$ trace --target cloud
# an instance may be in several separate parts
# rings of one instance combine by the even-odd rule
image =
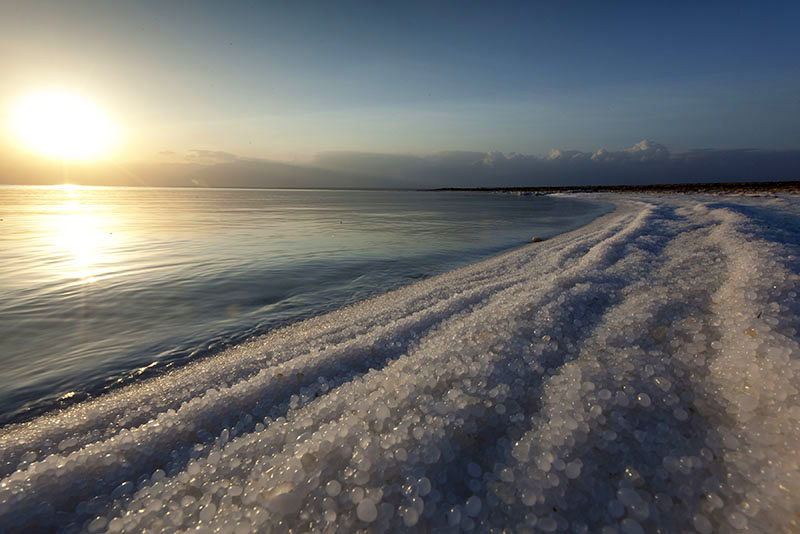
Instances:
[[[333,170],[316,167],[258,159],[243,159],[212,165],[204,165],[187,175],[193,185],[208,187],[289,188],[394,188],[403,187],[403,183],[397,182],[380,175],[374,176],[349,172],[343,173]]]
[[[185,157],[189,161],[195,163],[209,164],[226,163],[242,160],[238,155],[229,152],[213,150],[193,149],[188,152]]]
[[[327,152],[318,154],[314,161],[317,166],[350,172],[387,176],[404,181],[409,187],[598,185],[621,184],[672,183],[697,181],[774,180],[800,179],[800,150],[768,150],[748,149],[732,150],[702,149],[673,153],[665,146],[646,138],[625,150],[612,151],[602,148],[592,152],[556,149],[543,157],[498,151],[478,152],[442,152],[424,156],[343,152]]]
[[[644,139],[625,151],[631,157],[640,162],[657,161],[662,161],[667,159],[671,156],[669,150],[663,145]]]
[[[161,162],[142,166],[75,165],[69,178],[76,183],[95,185],[205,186],[214,187],[432,188],[441,187],[566,186],[772,180],[800,180],[800,150],[721,149],[696,149],[683,152],[672,152],[664,145],[645,139],[626,149],[614,151],[602,148],[591,152],[557,149],[542,157],[512,152],[446,151],[425,155],[368,153],[364,152],[321,152],[307,165],[243,157],[228,152],[212,150],[191,150],[180,158],[176,155]],[[0,158],[0,183],[58,183],[61,175],[52,168],[28,159],[9,158]]]

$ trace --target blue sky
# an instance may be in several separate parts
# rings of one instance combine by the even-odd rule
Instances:
[[[56,85],[80,91],[103,105],[125,132],[121,158],[146,160],[163,151],[222,150],[246,156],[288,160],[307,159],[319,152],[337,150],[398,153],[431,153],[443,150],[503,151],[545,156],[551,149],[620,150],[648,137],[678,151],[696,148],[800,149],[800,5],[796,2],[536,2],[506,3],[426,2],[98,2],[3,2],[0,38],[4,60],[0,97],[6,100],[33,88]]]

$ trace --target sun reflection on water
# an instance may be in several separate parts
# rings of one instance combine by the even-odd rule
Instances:
[[[111,262],[111,249],[114,239],[113,233],[109,230],[112,226],[112,216],[104,206],[84,202],[81,193],[81,188],[76,186],[60,186],[67,198],[61,202],[51,206],[52,212],[47,219],[51,227],[47,233],[52,237],[51,247],[57,258],[56,267],[60,270],[62,275],[84,284],[94,282],[101,278],[103,273],[102,266]]]

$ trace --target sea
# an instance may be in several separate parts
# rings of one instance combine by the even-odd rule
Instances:
[[[566,197],[461,192],[88,187],[68,186],[0,186],[0,425],[21,420],[204,357],[268,331],[476,261],[531,241],[532,236],[547,238],[581,226],[612,209],[611,205]]]

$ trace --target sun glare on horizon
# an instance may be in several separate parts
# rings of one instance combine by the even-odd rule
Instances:
[[[68,160],[85,160],[107,156],[115,141],[115,132],[111,120],[101,109],[88,100],[78,95],[62,91],[41,91],[24,96],[11,111],[11,127],[17,140],[27,149],[41,155]]]

